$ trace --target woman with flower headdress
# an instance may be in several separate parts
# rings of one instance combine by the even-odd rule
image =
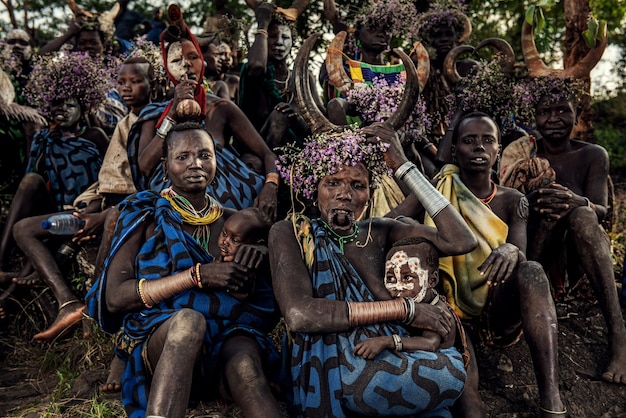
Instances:
[[[320,214],[316,219],[297,217],[276,223],[270,233],[270,263],[276,299],[284,316],[292,343],[291,349],[285,352],[290,364],[296,416],[328,416],[335,417],[373,415],[416,416],[451,416],[447,409],[462,392],[466,376],[461,354],[454,348],[431,352],[408,352],[384,350],[372,362],[354,354],[355,346],[366,338],[385,335],[400,338],[408,336],[405,326],[429,329],[443,336],[448,334],[454,322],[449,312],[427,304],[416,304],[412,298],[391,299],[381,279],[384,269],[386,252],[396,240],[408,237],[423,237],[433,242],[442,254],[459,254],[473,249],[477,242],[459,215],[405,157],[395,132],[388,124],[375,124],[358,132],[351,130],[321,133],[308,140],[302,151],[288,152],[280,157],[279,172],[296,193],[313,198]],[[372,189],[389,168],[429,209],[436,221],[436,228],[384,218],[371,218],[366,221],[356,222],[365,208]]]
[[[170,79],[175,84],[173,100],[163,103],[154,103],[144,108],[129,134],[128,155],[135,184],[138,190],[159,190],[169,181],[163,172],[159,150],[166,134],[175,124],[187,120],[194,120],[203,124],[216,142],[217,174],[214,181],[209,186],[209,191],[226,207],[237,209],[253,206],[257,206],[273,220],[276,215],[278,177],[275,172],[274,160],[276,156],[270,150],[238,107],[228,99],[222,99],[207,92],[204,78],[204,66],[201,50],[195,37],[184,22],[180,8],[173,3],[168,9],[168,16],[173,23],[161,35],[161,48],[166,70]],[[231,134],[236,142],[261,160],[266,174],[265,179],[245,165],[239,157],[228,148]]]
[[[40,57],[34,67],[28,91],[32,102],[40,105],[39,111],[47,116],[50,125],[36,133],[30,148],[26,174],[22,180],[11,204],[3,232],[0,238],[0,267],[6,267],[13,241],[12,228],[21,219],[71,209],[75,198],[96,180],[108,145],[108,138],[100,128],[88,127],[86,122],[88,113],[103,102],[112,82],[109,73],[83,53],[68,53],[53,57]]]
[[[162,147],[164,168],[172,184],[158,193],[150,190],[134,194],[122,203],[110,253],[99,276],[86,297],[89,313],[106,332],[115,333],[116,354],[123,359],[125,366],[122,382],[122,401],[129,418],[149,416],[175,418],[184,417],[190,398],[201,399],[217,394],[238,404],[246,417],[273,418],[283,416],[267,382],[275,379],[280,368],[278,352],[268,335],[279,319],[270,283],[258,277],[252,294],[242,301],[235,296],[252,278],[268,250],[257,245],[241,245],[233,261],[216,261],[221,233],[226,221],[235,212],[224,207],[206,191],[216,172],[215,142],[200,124],[185,121],[168,130]]]

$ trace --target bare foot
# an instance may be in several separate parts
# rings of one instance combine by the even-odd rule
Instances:
[[[32,287],[37,286],[42,284],[38,271],[35,271],[23,277],[14,277],[12,281],[20,286],[27,287]]]
[[[16,277],[18,274],[18,272],[10,272],[0,271],[0,285],[7,284],[11,283],[12,279]]]
[[[61,308],[53,324],[46,330],[33,336],[33,339],[39,343],[51,342],[69,331],[79,324],[83,317],[84,304],[77,300]]]
[[[602,375],[602,379],[607,382],[611,383],[622,384],[626,384],[626,352],[622,348],[617,350],[613,350],[612,357],[606,370]]]
[[[100,386],[100,390],[105,393],[117,393],[121,391],[121,383],[122,375],[124,371],[126,364],[119,357],[115,356],[112,361],[109,368],[109,372],[107,380],[104,384]]]

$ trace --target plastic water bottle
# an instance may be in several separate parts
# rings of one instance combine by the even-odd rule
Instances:
[[[72,235],[84,227],[85,221],[71,214],[61,214],[57,215],[54,215],[50,217],[42,222],[42,228],[49,231],[53,234],[58,235]]]

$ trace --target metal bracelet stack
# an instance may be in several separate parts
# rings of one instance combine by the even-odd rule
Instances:
[[[395,170],[394,176],[399,180],[404,182],[411,192],[415,194],[424,207],[428,214],[433,218],[450,203],[429,181],[417,168],[412,162],[407,161]]]

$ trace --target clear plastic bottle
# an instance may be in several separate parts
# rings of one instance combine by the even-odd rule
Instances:
[[[42,228],[48,230],[53,234],[58,235],[72,235],[84,227],[85,221],[71,214],[58,214],[50,217],[42,222]]]

